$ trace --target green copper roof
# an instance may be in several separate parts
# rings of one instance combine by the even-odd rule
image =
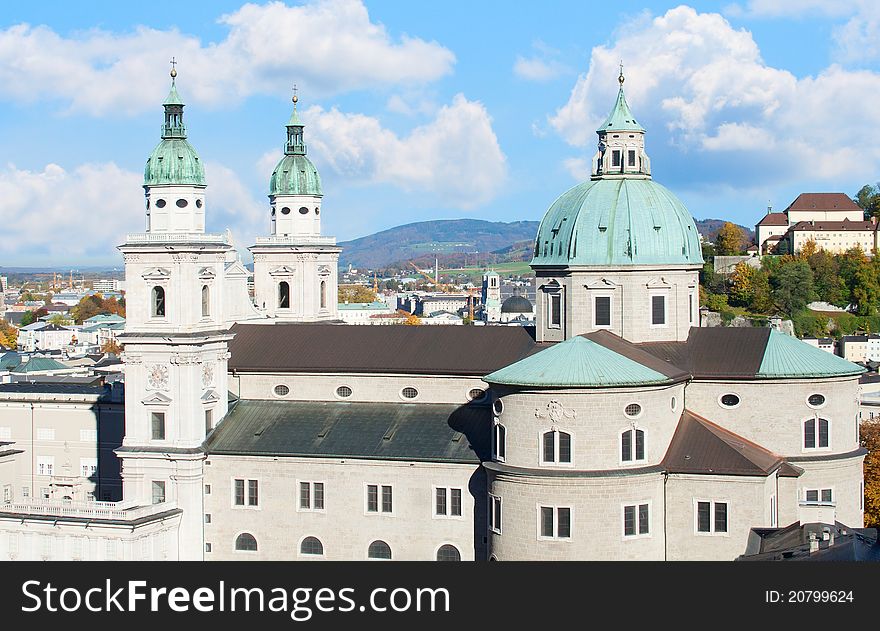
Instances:
[[[648,178],[607,178],[583,182],[561,195],[551,206],[543,218],[537,234],[535,252],[531,265],[597,265],[686,264],[701,265],[703,261],[698,233],[692,217],[686,208],[669,190]]]
[[[10,370],[21,364],[21,357],[15,352],[7,352],[0,355],[0,370]]]
[[[144,185],[178,185],[182,184],[202,186],[206,185],[204,170],[197,153],[190,143],[184,138],[171,138],[162,140],[153,151],[147,161],[144,174]]]
[[[623,86],[619,90],[615,106],[607,118],[597,130],[597,134],[608,131],[634,131],[645,132],[644,128],[637,122],[629,108],[624,95]]]
[[[25,373],[46,371],[61,370],[69,369],[70,367],[53,359],[44,357],[32,357],[31,359],[11,370],[11,372],[20,373]]]
[[[593,341],[580,336],[576,336],[496,371],[483,378],[486,382],[506,385],[569,388],[631,386],[655,384],[669,382],[668,377],[617,353]]]
[[[162,129],[162,139],[148,158],[144,173],[144,186],[163,185],[191,185],[206,186],[204,171],[198,155],[186,138],[186,129],[183,118],[184,104],[177,91],[174,79],[172,79],[172,85],[168,96],[163,104],[165,112],[165,120]]]
[[[183,106],[184,104],[176,89],[176,85],[174,80],[172,80],[172,85],[168,96],[163,103],[163,105],[176,105]]]
[[[855,375],[865,372],[864,368],[835,355],[808,344],[798,339],[775,330],[771,330],[757,376],[766,378],[819,377]]]
[[[321,180],[317,170],[307,156],[299,154],[285,155],[274,169],[270,179],[269,195],[304,195],[323,196]]]

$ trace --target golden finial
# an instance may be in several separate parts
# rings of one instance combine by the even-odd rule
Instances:
[[[174,79],[175,79],[177,75],[176,66],[175,68],[177,61],[176,63],[175,57],[172,57],[172,59],[170,62],[172,66],[172,68],[170,72],[170,76]]]
[[[619,75],[618,80],[621,87],[622,89],[625,79],[623,72],[623,63],[621,59],[619,66]]]
[[[294,84],[293,89],[293,94],[292,101],[294,104],[295,108],[298,101],[297,88],[296,84]]]

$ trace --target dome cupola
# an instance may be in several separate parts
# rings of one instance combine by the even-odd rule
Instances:
[[[297,109],[298,95],[293,96],[293,112],[287,124],[287,141],[285,145],[285,154],[273,171],[270,179],[269,196],[288,195],[306,195],[319,197],[323,195],[320,177],[317,170],[306,154],[307,148],[304,142],[304,126],[299,117]]]

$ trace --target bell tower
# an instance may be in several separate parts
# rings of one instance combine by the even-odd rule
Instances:
[[[176,68],[172,68],[171,91],[164,104],[165,116],[161,140],[146,163],[144,183],[147,201],[146,232],[130,234],[119,248],[125,260],[127,321],[120,339],[125,348],[125,438],[117,453],[122,462],[123,496],[140,504],[169,503],[169,509],[182,509],[179,537],[180,559],[203,559],[203,440],[227,411],[226,385],[228,342],[231,338],[223,306],[233,298],[226,271],[236,265],[237,256],[226,235],[205,233],[204,224],[205,175],[199,156],[187,140],[183,119],[183,103],[176,90]]]
[[[320,224],[323,194],[320,175],[308,156],[304,136],[304,126],[297,111],[298,97],[294,86],[293,111],[286,126],[287,132],[283,156],[271,175],[269,190],[269,237],[257,237],[255,245],[250,248],[254,258],[254,290],[256,307],[266,315],[281,321],[332,321],[338,319],[337,278],[339,248],[334,237],[322,236]]]

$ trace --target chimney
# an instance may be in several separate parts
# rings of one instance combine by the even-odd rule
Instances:
[[[819,548],[819,542],[817,536],[815,532],[809,532],[809,544],[810,554],[815,553]]]

